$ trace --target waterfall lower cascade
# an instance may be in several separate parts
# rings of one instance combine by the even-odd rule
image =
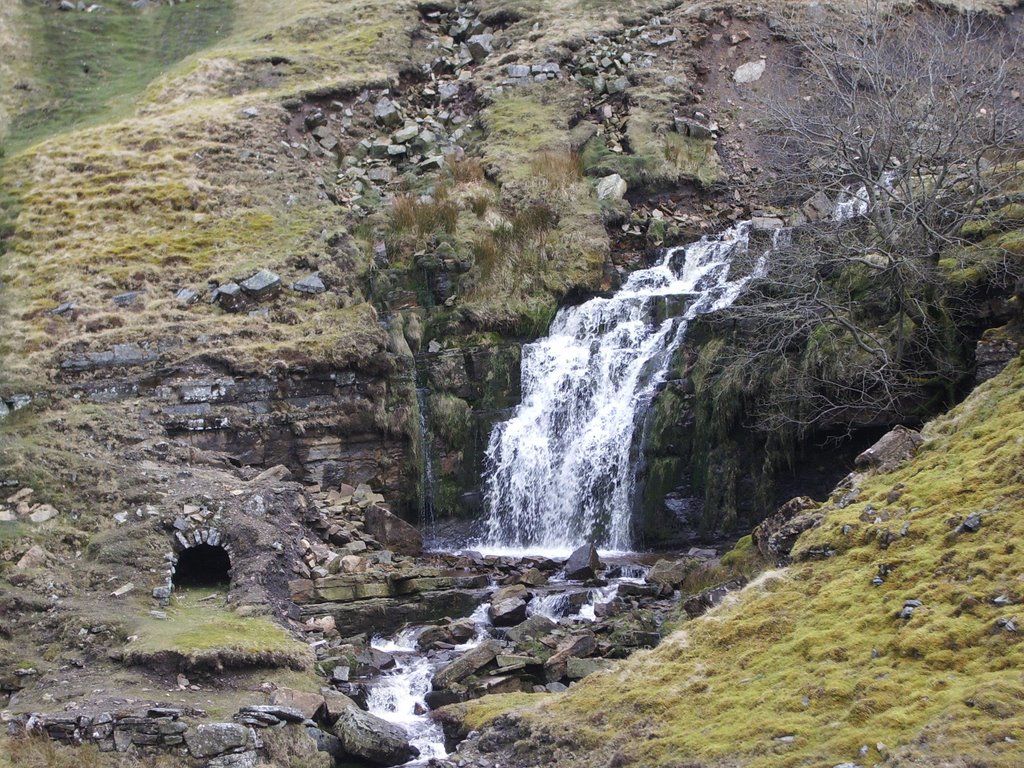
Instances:
[[[489,515],[481,548],[496,550],[566,551],[588,541],[603,549],[628,551],[631,544],[630,522],[636,479],[634,442],[642,414],[666,376],[673,353],[684,338],[689,321],[698,315],[727,307],[735,301],[749,280],[763,272],[768,254],[782,230],[777,230],[762,254],[750,253],[751,224],[745,221],[720,234],[683,247],[668,249],[659,265],[632,273],[622,288],[610,298],[599,298],[558,311],[548,336],[524,347],[522,361],[522,402],[511,419],[495,426],[488,443],[485,497]],[[746,274],[733,276],[731,267],[745,260]]]

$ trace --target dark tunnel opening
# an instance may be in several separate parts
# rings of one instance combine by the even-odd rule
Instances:
[[[230,583],[230,556],[223,547],[201,544],[182,551],[179,555],[172,581],[175,586],[188,587],[227,587]]]

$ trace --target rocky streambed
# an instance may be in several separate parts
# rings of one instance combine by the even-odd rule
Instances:
[[[398,761],[408,754],[405,744],[419,753],[407,765],[425,765],[432,759],[445,758],[468,733],[461,702],[496,693],[558,693],[586,676],[609,668],[635,650],[658,644],[664,623],[679,607],[679,585],[692,573],[707,566],[714,550],[670,557],[634,554],[603,557],[587,545],[565,560],[541,556],[487,556],[473,551],[456,554],[435,553],[420,558],[447,572],[437,579],[486,579],[486,587],[466,589],[480,600],[470,614],[410,623],[396,631],[341,638],[337,623],[325,618],[310,620],[325,633],[317,647],[320,664],[330,679],[330,691],[347,696],[369,715],[399,728],[403,738],[395,741],[392,759]],[[688,612],[698,612],[726,593],[724,588],[685,603]]]

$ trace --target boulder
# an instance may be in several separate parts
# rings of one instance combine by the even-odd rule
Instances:
[[[856,457],[855,464],[860,470],[871,469],[878,473],[885,473],[893,471],[916,454],[917,450],[924,441],[920,433],[901,425],[894,428],[880,439],[876,443]]]
[[[566,670],[566,676],[571,680],[581,679],[590,675],[596,672],[605,671],[612,668],[614,664],[613,660],[597,658],[588,659],[578,658],[570,658],[567,663]]]
[[[266,269],[262,269],[240,283],[241,288],[249,295],[258,300],[264,300],[272,298],[280,292],[281,288],[281,277]]]
[[[216,289],[213,294],[214,299],[220,307],[226,311],[233,312],[237,312],[241,311],[247,307],[247,303],[246,298],[239,284],[235,282],[230,282],[219,285]]]
[[[528,640],[535,639],[545,636],[558,627],[557,623],[545,616],[536,613],[517,625],[507,630],[506,637],[516,645],[520,645]]]
[[[575,550],[567,560],[564,569],[566,578],[573,580],[585,580],[594,578],[602,566],[597,552],[593,544],[586,544]]]
[[[326,287],[323,281],[317,272],[297,280],[292,286],[293,290],[301,293],[312,294],[318,294],[326,291]]]
[[[801,210],[808,221],[814,222],[831,217],[835,208],[835,205],[825,192],[819,190],[801,206]]]
[[[598,180],[596,184],[596,191],[599,199],[621,200],[627,192],[628,186],[625,180],[618,174],[611,174]]]
[[[58,511],[52,506],[48,504],[41,504],[34,508],[29,515],[29,520],[34,523],[41,523],[46,522],[58,516]]]
[[[501,650],[500,645],[492,638],[469,650],[460,657],[438,670],[433,676],[432,685],[435,690],[445,689],[473,674],[491,662]]]
[[[15,564],[15,570],[24,570],[38,568],[45,566],[52,556],[48,552],[38,545],[33,545]]]
[[[380,100],[374,107],[374,117],[378,124],[388,128],[396,128],[403,123],[402,117],[396,105],[389,99],[385,97]]]
[[[588,631],[566,638],[559,644],[554,653],[545,663],[545,677],[550,682],[558,681],[567,676],[569,658],[589,657],[596,649],[597,645],[596,638],[593,632]]]
[[[794,497],[755,528],[751,538],[761,554],[768,559],[781,564],[787,562],[795,542],[802,533],[818,524],[823,517],[823,513],[817,512],[818,503],[808,496]]]
[[[527,613],[527,604],[531,596],[523,584],[516,584],[499,589],[492,599],[488,613],[495,626],[514,626],[525,620]]]
[[[466,42],[469,53],[475,63],[481,63],[493,50],[494,35],[489,34],[472,35]]]
[[[647,574],[647,583],[656,586],[664,593],[671,593],[679,587],[697,564],[687,557],[681,560],[658,560]]]
[[[199,759],[210,758],[227,753],[243,750],[249,745],[250,737],[250,729],[240,724],[234,723],[210,723],[199,725],[185,732],[184,737],[186,745],[192,757]]]
[[[312,720],[325,704],[324,697],[320,694],[288,688],[279,688],[270,695],[270,704],[298,711],[306,719]]]
[[[733,78],[736,83],[743,84],[751,83],[759,80],[764,73],[766,68],[766,61],[762,59],[747,62],[737,67],[734,73]]]
[[[388,766],[395,766],[403,764],[419,756],[419,750],[411,745],[404,729],[377,716],[362,710],[352,701],[344,698],[332,697],[332,706],[340,706],[338,717],[331,729],[335,736],[340,740],[342,748],[347,755],[361,759],[375,765]]]
[[[384,548],[399,554],[414,556],[418,555],[422,552],[423,544],[422,534],[413,526],[382,507],[375,504],[367,506],[364,513],[365,531],[380,543]]]

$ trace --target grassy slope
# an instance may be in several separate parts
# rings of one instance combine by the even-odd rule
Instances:
[[[992,600],[1004,594],[1016,603],[1024,598],[1019,576],[1024,568],[1024,518],[1019,514],[1024,496],[1024,360],[1018,358],[1001,376],[979,388],[964,404],[927,427],[928,442],[913,461],[894,473],[866,478],[858,501],[844,509],[830,509],[822,525],[801,537],[794,552],[825,546],[837,553],[827,560],[802,562],[764,576],[725,607],[687,625],[652,652],[636,655],[611,673],[594,676],[529,718],[567,723],[597,762],[615,751],[634,764],[653,766],[700,760],[702,765],[819,766],[851,761],[869,765],[882,759],[878,745],[900,765],[1017,766],[1024,762],[1024,653],[1020,635],[996,627],[997,618],[1021,616],[1019,605],[999,607]],[[977,534],[955,534],[954,525],[974,511],[985,520]],[[907,598],[924,602],[908,622],[896,617]],[[870,584],[882,563],[893,571],[879,588]],[[880,547],[884,530],[897,535],[887,550]],[[901,483],[906,488],[898,500],[886,501]]]
[[[80,113],[85,123],[118,114],[118,103],[135,99],[134,115],[35,143],[7,158],[3,170],[9,194],[6,207],[15,231],[0,262],[5,336],[0,353],[9,388],[40,386],[56,351],[69,344],[97,349],[161,335],[184,340],[204,338],[205,345],[242,364],[262,365],[279,357],[302,355],[346,364],[381,347],[383,341],[372,312],[363,306],[356,282],[365,265],[354,246],[341,254],[326,254],[321,232],[339,231],[339,209],[318,196],[317,174],[332,172],[283,149],[281,98],[311,91],[385,84],[410,57],[409,38],[412,3],[303,1],[281,8],[268,2],[236,3],[229,23],[233,32],[213,47],[186,58],[154,81],[158,62],[142,59],[132,77],[116,78],[86,103],[56,106],[49,119],[15,121],[14,136],[38,136]],[[287,309],[268,320],[231,316],[203,305],[184,310],[173,301],[174,290],[186,284],[200,289],[209,280],[243,276],[264,265],[291,281],[317,267],[338,272],[343,291],[318,301],[289,299]],[[142,309],[116,310],[109,298],[128,289],[147,293]],[[64,301],[76,301],[79,314],[72,322],[54,320],[46,311]],[[23,27],[36,49],[47,50],[48,28]],[[169,35],[183,46],[192,33],[186,28]],[[259,116],[247,120],[240,111],[254,105]],[[63,85],[74,87],[76,75],[68,69]]]

